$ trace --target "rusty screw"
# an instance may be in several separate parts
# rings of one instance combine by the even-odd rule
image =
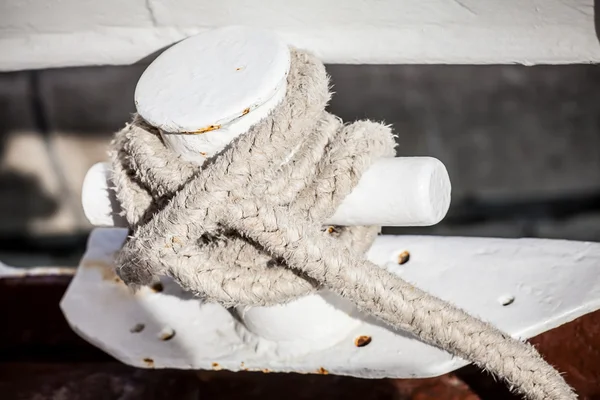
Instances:
[[[356,347],[364,347],[371,343],[372,339],[371,336],[363,335],[361,335],[355,339],[354,343]]]
[[[404,251],[398,255],[398,264],[400,265],[404,264],[408,262],[410,258],[410,254],[408,251]]]

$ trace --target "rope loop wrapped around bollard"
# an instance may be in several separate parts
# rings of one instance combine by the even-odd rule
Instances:
[[[113,177],[118,197],[132,232],[117,258],[117,273],[130,286],[148,285],[159,275],[170,275],[184,288],[203,298],[231,307],[281,304],[324,287],[353,302],[360,310],[377,317],[394,328],[407,331],[424,341],[469,361],[503,378],[519,392],[534,400],[571,399],[577,398],[559,373],[544,361],[532,346],[512,338],[489,324],[479,320],[450,304],[426,293],[365,259],[364,254],[380,231],[380,227],[366,226],[329,228],[321,226],[354,187],[362,175],[379,157],[394,157],[395,140],[389,127],[368,121],[347,124],[324,110],[330,98],[329,81],[323,64],[309,53],[293,50],[286,97],[269,115],[201,166],[179,159],[162,141],[159,133],[139,116],[115,136],[112,146]]]

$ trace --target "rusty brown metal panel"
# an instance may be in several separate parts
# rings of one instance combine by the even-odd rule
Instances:
[[[553,365],[560,371],[564,373],[567,381],[575,388],[581,399],[600,400],[600,310],[594,313],[588,314],[558,328],[533,338],[530,342],[543,354],[547,361]]]
[[[234,373],[224,371],[186,371],[140,370],[123,365],[78,337],[69,327],[59,308],[59,302],[72,277],[58,276],[32,276],[0,279],[0,320],[7,322],[0,331],[0,393],[11,395],[7,399],[50,399],[58,393],[71,393],[73,399],[161,399],[166,398],[189,399],[230,399],[244,397],[264,400],[281,398],[282,394],[291,399],[310,399],[323,397],[373,399],[415,399],[486,400],[520,398],[510,394],[502,383],[471,366],[438,378],[407,380],[384,379],[370,380],[345,377],[291,374]],[[530,340],[549,362],[565,373],[565,378],[578,392],[582,400],[600,399],[600,312],[594,312]],[[122,390],[128,390],[132,397],[127,397]],[[169,397],[168,393],[179,393],[174,397]],[[176,386],[182,392],[172,392]]]
[[[49,276],[30,276],[0,279],[0,321],[8,321],[0,329],[0,362],[14,361],[55,362],[92,361],[113,360],[110,356],[86,342],[73,332],[66,321],[59,307],[59,303],[71,280],[71,276],[63,275]]]
[[[0,391],[3,399],[44,400],[104,400],[119,399],[136,400],[239,399],[279,400],[283,398],[291,400],[330,399],[393,400],[430,400],[437,399],[460,400],[476,400],[480,399],[465,384],[452,375],[433,379],[400,381],[388,380],[373,380],[331,376],[288,374],[266,374],[254,372],[230,373],[223,371],[207,373],[196,373],[191,371],[155,370],[140,370],[114,362],[97,363],[40,364],[36,363],[0,363]]]

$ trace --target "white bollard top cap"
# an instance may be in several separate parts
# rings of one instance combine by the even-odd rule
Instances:
[[[246,27],[226,27],[213,30],[185,39],[165,51],[151,63],[139,80],[135,92],[135,102],[138,113],[152,125],[167,133],[203,133],[221,128],[258,108],[269,100],[285,86],[290,64],[289,46],[273,33],[261,29]]]

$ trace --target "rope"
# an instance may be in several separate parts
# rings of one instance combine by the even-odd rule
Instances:
[[[355,303],[358,308],[379,318],[391,326],[411,333],[422,340],[469,361],[505,379],[512,388],[533,400],[576,399],[575,395],[558,372],[545,362],[532,346],[514,339],[487,323],[477,319],[448,303],[426,293],[365,259],[364,254],[380,231],[379,227],[337,227],[323,230],[322,222],[332,214],[357,183],[361,175],[379,157],[394,157],[394,138],[389,127],[368,121],[344,125],[340,119],[324,111],[330,97],[328,76],[322,63],[307,53],[293,50],[286,97],[270,114],[220,153],[199,166],[176,157],[163,143],[158,132],[138,116],[115,136],[111,151],[116,189],[132,233],[117,257],[118,275],[132,287],[149,284],[158,275],[170,275],[184,288],[206,299],[228,307],[237,305],[260,306],[283,303],[325,287]]]

